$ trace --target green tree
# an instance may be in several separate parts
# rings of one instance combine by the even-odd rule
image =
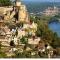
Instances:
[[[0,51],[0,58],[6,58],[8,56],[6,54]]]
[[[22,44],[27,44],[28,42],[28,41],[26,37],[22,37],[20,40]]]
[[[38,25],[36,33],[37,36],[42,38],[42,41],[43,39],[46,44],[47,42],[54,48],[59,47],[60,45],[60,39],[57,34],[57,33],[52,32],[49,28],[47,23],[44,22],[46,21],[40,20],[41,21],[37,20],[37,25]]]
[[[7,6],[11,5],[11,1],[9,0],[0,0],[0,6]]]

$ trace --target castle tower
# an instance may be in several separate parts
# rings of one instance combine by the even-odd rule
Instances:
[[[15,0],[15,2],[16,6],[20,6],[21,4],[20,0]]]
[[[28,22],[28,17],[27,10],[25,5],[21,5],[19,12],[19,16],[18,14],[19,18],[19,21],[22,22]]]
[[[21,4],[20,0],[15,0],[15,3],[16,11],[18,14],[18,21],[21,22],[26,22],[28,20],[28,16],[26,6]]]
[[[17,12],[18,12],[21,5],[21,4],[20,0],[15,0],[15,4],[14,8],[15,6],[14,10]]]

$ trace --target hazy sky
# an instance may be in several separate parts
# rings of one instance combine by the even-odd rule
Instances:
[[[25,1],[34,1],[45,2],[51,2],[55,1],[56,2],[60,2],[60,0],[22,0]]]

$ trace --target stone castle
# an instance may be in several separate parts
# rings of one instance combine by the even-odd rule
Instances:
[[[0,40],[3,44],[2,45],[5,45],[6,44],[7,45],[7,43],[6,42],[8,42],[8,46],[10,44],[10,42],[13,39],[15,43],[17,44],[16,41],[20,41],[18,40],[19,37],[22,38],[22,36],[27,36],[27,35],[35,36],[35,33],[37,31],[37,24],[33,22],[30,21],[28,13],[25,5],[22,5],[22,3],[21,2],[17,0],[15,1],[15,4],[13,6],[3,6],[3,7],[0,7]],[[15,36],[13,37],[13,35],[15,35],[16,29],[13,28],[11,29],[4,23],[7,22],[7,21],[10,22],[10,21],[13,21],[14,22],[15,21],[15,23],[12,24],[15,24],[16,23],[16,24],[21,22],[23,23],[23,26],[22,27],[19,27],[19,28],[18,27],[15,27],[15,28],[18,28],[17,30],[18,34],[17,37]],[[7,23],[12,25],[11,23]],[[3,38],[3,37],[5,37]],[[12,27],[12,26],[11,26]],[[14,39],[13,38],[14,38]],[[15,39],[16,38],[16,39]],[[33,39],[32,40],[33,40]]]
[[[28,13],[25,5],[22,5],[20,1],[16,0],[15,3],[15,5],[13,6],[4,7],[0,7],[0,21],[1,19],[4,20],[9,20],[14,19],[15,21],[24,22],[28,22]]]

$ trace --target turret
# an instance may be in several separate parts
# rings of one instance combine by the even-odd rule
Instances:
[[[18,14],[19,18],[17,19],[21,22],[28,22],[27,18],[28,19],[27,9],[26,11],[26,6],[25,5],[21,5],[19,12],[19,16]]]
[[[15,2],[16,6],[20,6],[21,4],[20,0],[15,0]]]

